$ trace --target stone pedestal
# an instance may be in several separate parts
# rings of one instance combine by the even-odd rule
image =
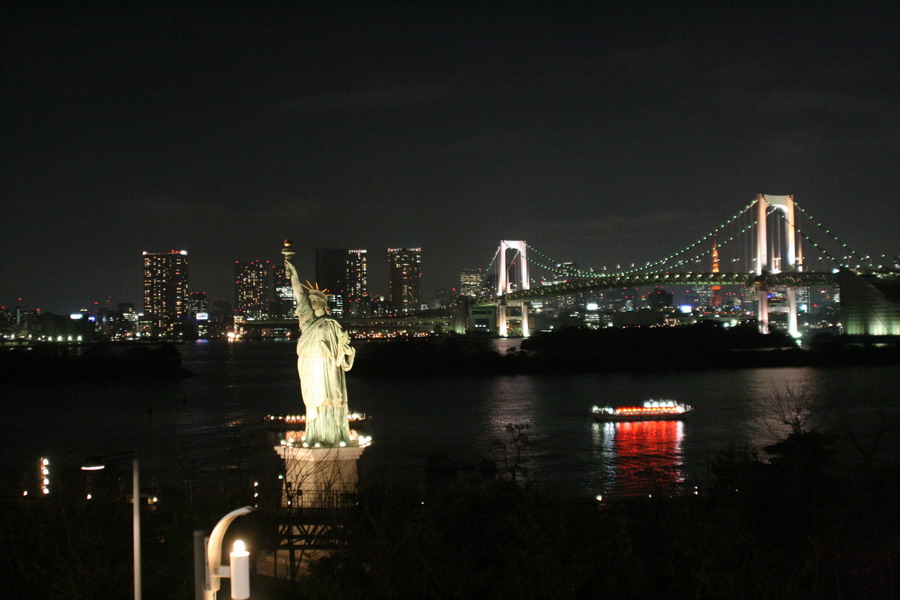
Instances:
[[[279,529],[281,540],[278,548],[256,565],[259,574],[280,579],[294,580],[305,571],[310,563],[328,556],[338,540],[347,518],[346,510],[357,505],[358,468],[357,463],[366,446],[352,446],[332,448],[305,448],[300,446],[282,445],[275,447],[275,451],[284,461],[284,477],[281,502],[282,508]]]
[[[298,508],[343,508],[354,505],[358,482],[358,470],[357,463],[366,446],[355,446],[323,448],[288,446],[276,446],[275,451],[285,462],[285,477],[282,489],[282,506]]]

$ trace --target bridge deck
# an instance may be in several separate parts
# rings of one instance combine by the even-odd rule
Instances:
[[[684,272],[678,273],[636,274],[632,275],[604,276],[577,279],[553,285],[521,290],[504,296],[508,300],[524,300],[589,291],[627,287],[658,286],[677,284],[710,285],[736,285],[770,287],[804,287],[812,285],[838,285],[838,274],[830,272],[790,272],[760,275],[741,273]]]

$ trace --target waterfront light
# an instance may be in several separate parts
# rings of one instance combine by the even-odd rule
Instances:
[[[39,472],[39,479],[41,482],[41,493],[48,496],[50,492],[49,467],[50,463],[49,459],[45,457],[41,457],[39,463],[40,467]]]

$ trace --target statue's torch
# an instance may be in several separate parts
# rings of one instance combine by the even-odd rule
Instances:
[[[295,254],[293,247],[293,243],[291,239],[285,239],[283,243],[283,247],[281,251],[284,256],[285,256],[285,260],[291,260]]]
[[[288,238],[284,240],[283,247],[281,251],[285,258],[285,275],[290,279],[292,275],[294,268],[291,260],[295,254],[292,240]]]

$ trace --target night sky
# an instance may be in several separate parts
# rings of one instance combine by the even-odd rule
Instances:
[[[371,293],[386,293],[387,246],[422,246],[425,291],[458,284],[458,268],[486,266],[501,239],[523,239],[550,256],[586,267],[653,260],[703,235],[761,193],[789,194],[862,254],[899,254],[900,124],[899,3],[823,6],[656,4],[577,10],[535,4],[424,11],[414,3],[383,8],[330,4],[314,8],[248,8],[211,4],[209,8],[36,8],[7,12],[3,19],[0,303],[63,313],[96,303],[141,302],[141,250],[188,249],[191,261],[191,289],[231,300],[233,260],[279,259],[281,239],[294,238],[301,276],[312,279],[315,247],[368,248]]]

